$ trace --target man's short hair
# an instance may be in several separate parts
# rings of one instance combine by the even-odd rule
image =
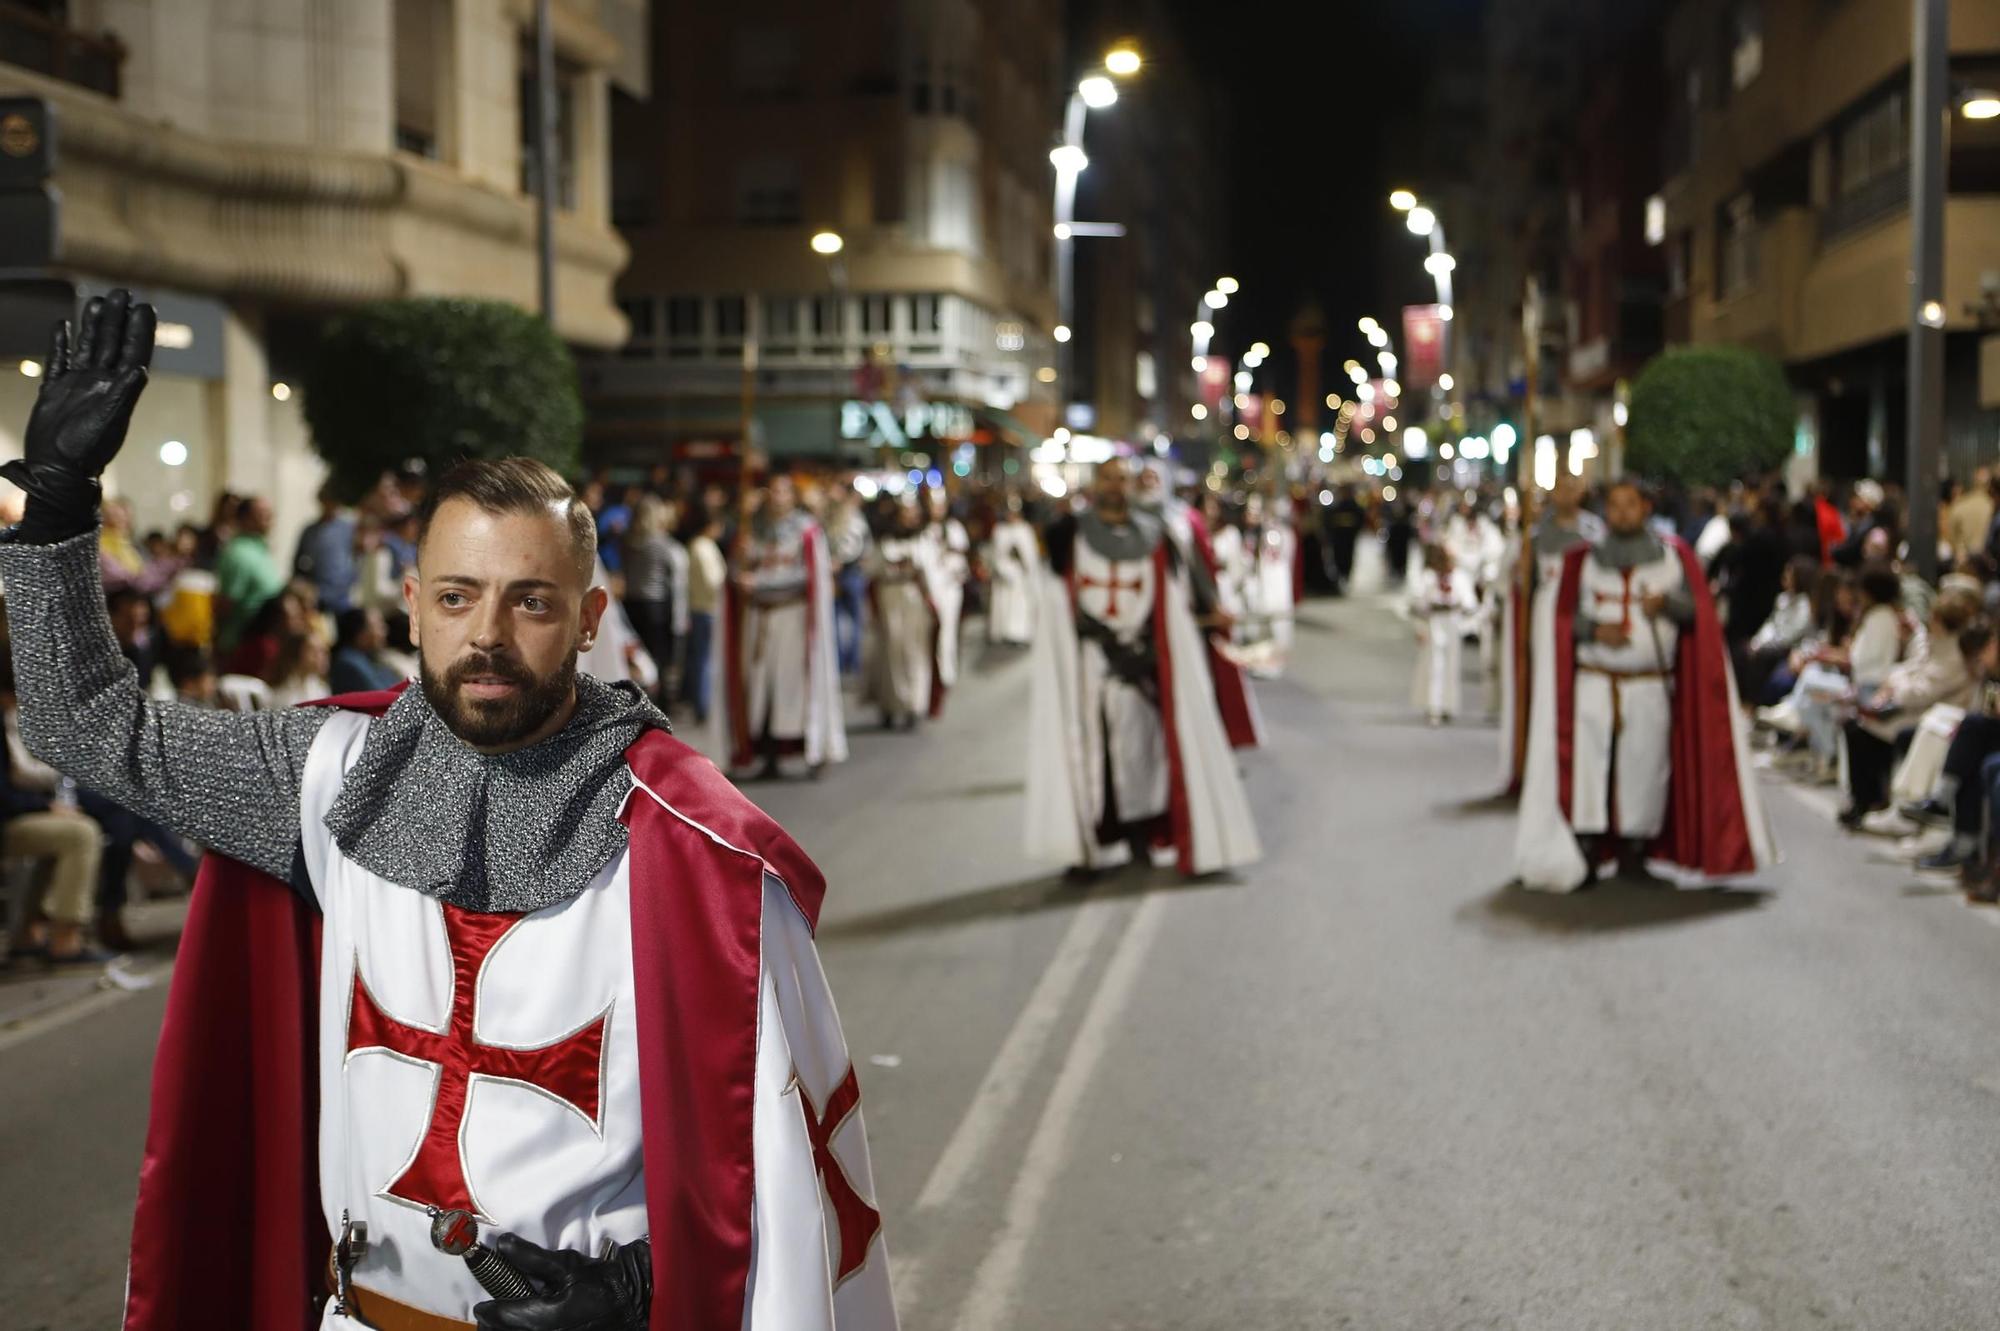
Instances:
[[[1621,488],[1627,488],[1633,491],[1640,500],[1650,506],[1655,503],[1653,494],[1645,482],[1638,478],[1629,476],[1624,476],[1612,480],[1605,489],[1606,497]]]
[[[418,510],[417,548],[421,567],[421,552],[436,513],[443,504],[454,499],[464,500],[491,514],[558,514],[566,521],[579,570],[588,581],[593,570],[597,549],[595,518],[570,484],[557,472],[539,461],[523,457],[466,460],[450,468],[434,485]]]

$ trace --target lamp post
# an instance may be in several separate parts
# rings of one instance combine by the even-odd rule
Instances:
[[[1453,278],[1456,262],[1448,249],[1444,227],[1434,211],[1421,203],[1412,191],[1400,189],[1392,192],[1389,201],[1392,207],[1406,214],[1406,226],[1411,233],[1428,239],[1429,253],[1423,265],[1434,277],[1441,322],[1445,325],[1440,332],[1440,363],[1443,371],[1451,368],[1450,352],[1452,343],[1450,325],[1454,316]]]
[[[1074,315],[1074,243],[1079,234],[1122,234],[1095,227],[1079,227],[1074,216],[1078,178],[1090,163],[1082,145],[1087,117],[1090,110],[1108,108],[1118,100],[1116,79],[1135,75],[1144,63],[1135,47],[1123,42],[1107,53],[1102,72],[1083,77],[1069,96],[1064,115],[1062,141],[1048,154],[1056,172],[1053,209],[1056,264],[1058,327],[1072,331],[1072,338],[1058,339],[1055,392],[1059,413],[1065,415],[1065,397],[1071,386]]]

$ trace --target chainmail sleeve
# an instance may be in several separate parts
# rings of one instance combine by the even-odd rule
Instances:
[[[292,871],[299,836],[300,782],[311,742],[330,713],[317,707],[241,715],[150,699],[113,637],[100,580],[97,533],[93,531],[47,547],[0,540],[0,581],[4,586],[22,738],[31,752],[84,786],[202,844],[283,879]]]

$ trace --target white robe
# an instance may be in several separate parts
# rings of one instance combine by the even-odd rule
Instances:
[[[1426,568],[1413,581],[1409,608],[1420,642],[1412,684],[1413,705],[1430,717],[1444,719],[1456,717],[1462,706],[1462,641],[1467,624],[1478,608],[1470,578],[1460,569],[1442,575]]]
[[[948,689],[957,683],[959,664],[959,640],[966,580],[969,575],[970,540],[965,528],[958,519],[949,517],[926,528],[925,537],[932,545],[928,562],[930,593],[939,628],[936,667],[939,682]]]
[[[1025,521],[1002,521],[996,525],[989,546],[987,563],[991,573],[991,602],[988,615],[988,636],[992,642],[1025,646],[1032,640],[1036,611],[1035,599],[1040,585],[1040,552],[1033,526]]]
[[[712,752],[726,760],[733,750],[728,689],[733,671],[740,671],[752,745],[768,734],[775,740],[801,743],[809,766],[846,761],[848,754],[833,614],[833,576],[824,533],[810,518],[788,522],[783,531],[755,539],[746,547],[746,567],[753,586],[748,595],[734,585],[727,590],[741,608],[740,653],[734,661],[728,654],[728,635],[719,624],[711,647],[711,677],[718,695],[710,717]]]
[[[424,1037],[459,1027],[473,1045],[531,1051],[598,1030],[594,1117],[553,1088],[472,1072],[450,1153],[429,1158],[466,1187],[486,1230],[513,1232],[543,1246],[595,1255],[607,1244],[647,1236],[631,930],[629,855],[622,851],[578,897],[516,919],[484,952],[468,1007],[455,1001],[452,914],[433,898],[381,879],[342,854],[323,822],[372,724],[364,713],[331,715],[312,743],[301,788],[301,845],[321,915],[320,992],[317,1047],[319,1192],[330,1232],[337,1233],[342,1211],[369,1225],[370,1250],[352,1273],[357,1285],[440,1317],[470,1322],[472,1306],[489,1298],[462,1262],[431,1247],[423,1177],[404,1172],[423,1155],[442,1074],[420,1055]],[[862,1266],[836,1288],[837,1226],[825,1200],[799,1090],[824,1105],[851,1065],[809,928],[783,883],[767,867],[762,904],[760,1010],[754,1082],[754,1201],[751,1281],[743,1324],[754,1331],[895,1331],[885,1242],[877,1235]],[[858,1108],[831,1138],[831,1153],[863,1199],[874,1197],[865,1131]],[[329,1301],[322,1331],[360,1331],[362,1323],[334,1313]],[[651,799],[688,821],[636,777],[631,799]],[[364,1027],[353,1024],[365,1007],[377,1015]]]
[[[1243,551],[1245,621],[1251,643],[1260,644],[1256,672],[1269,678],[1282,672],[1294,641],[1294,597],[1297,536],[1289,524],[1269,521],[1254,531],[1254,547],[1249,533],[1245,533]]]
[[[1181,752],[1193,873],[1204,874],[1252,864],[1262,856],[1248,800],[1217,709],[1203,641],[1192,614],[1185,574],[1176,572],[1162,595],[1156,596],[1152,561],[1112,564],[1079,538],[1076,544],[1077,605],[1062,580],[1051,577],[1044,584],[1031,662],[1026,813],[1026,852],[1038,862],[1091,867],[1121,863],[1130,857],[1126,845],[1100,846],[1096,835],[1103,804],[1103,775],[1107,761],[1119,786],[1120,816],[1128,820],[1152,806],[1165,809],[1170,793],[1159,711],[1128,686],[1106,678],[1101,649],[1079,640],[1076,617],[1078,610],[1110,625],[1126,639],[1139,632],[1156,607],[1163,609],[1171,667],[1171,705]],[[1114,614],[1109,583],[1121,584]],[[1113,732],[1108,747],[1102,741],[1106,727]]]
[[[926,595],[929,551],[921,536],[888,535],[873,544],[867,558],[872,591],[876,642],[870,668],[869,695],[888,721],[927,715],[932,693],[936,620]]]

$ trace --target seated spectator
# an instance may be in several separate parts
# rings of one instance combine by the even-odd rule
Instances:
[[[327,678],[329,671],[328,648],[315,634],[305,633],[285,638],[272,668],[270,701],[273,708],[284,708],[328,697],[331,691]]]
[[[320,516],[300,534],[292,567],[296,576],[310,580],[315,586],[318,603],[331,613],[338,614],[348,609],[353,600],[357,579],[355,519],[346,512],[330,482],[319,491]]]
[[[330,691],[335,695],[376,691],[390,688],[406,677],[382,657],[382,653],[387,644],[387,629],[381,611],[371,608],[354,608],[341,613],[338,620],[338,635],[327,680]]]
[[[1851,638],[1844,646],[1826,645],[1811,654],[1787,702],[1794,718],[1790,727],[1807,738],[1813,776],[1830,782],[1837,759],[1841,718],[1855,699],[1870,696],[1903,657],[1908,634],[1901,609],[1902,587],[1893,568],[1877,563],[1864,570],[1859,581],[1862,610]]]
[[[143,594],[129,587],[109,593],[107,597],[107,610],[120,651],[136,668],[142,687],[150,688],[158,662],[158,650],[152,630],[153,607],[151,601]]]
[[[218,551],[215,568],[222,610],[216,643],[223,650],[232,650],[267,603],[285,591],[287,580],[267,541],[274,522],[274,512],[268,500],[259,497],[243,500],[235,518],[239,528]]]
[[[103,585],[108,594],[129,589],[150,597],[158,594],[178,572],[182,561],[172,558],[154,558],[135,544],[131,536],[132,520],[130,506],[120,499],[106,499],[101,506],[100,571]]]
[[[1767,619],[1737,651],[1735,665],[1740,696],[1747,705],[1761,697],[1773,674],[1812,633],[1815,619],[1812,591],[1820,575],[1818,561],[1802,556],[1789,561],[1782,572],[1780,593]]]
[[[208,708],[218,708],[218,675],[213,659],[207,652],[197,649],[183,649],[169,653],[166,664],[170,683],[176,699],[190,705]]]
[[[1840,821],[1851,830],[1858,828],[1867,815],[1887,809],[1890,773],[1896,755],[1929,707],[1940,705],[1963,709],[1971,700],[1976,682],[1963,648],[1972,646],[1975,660],[1985,645],[1985,638],[1968,633],[1979,613],[1978,602],[1959,593],[1940,597],[1932,615],[1923,652],[1894,667],[1874,690],[1857,693],[1854,716],[1845,722],[1850,802]]]
[[[114,954],[89,942],[88,929],[93,893],[101,874],[103,836],[99,825],[78,807],[73,786],[30,755],[19,739],[11,658],[0,655],[0,721],[6,732],[0,746],[0,841],[7,855],[49,862],[48,883],[39,903],[23,903],[24,924],[15,932],[10,954],[40,956],[57,965],[100,964],[113,959]]]
[[[265,603],[248,625],[237,644],[222,661],[223,674],[248,676],[273,684],[280,653],[288,641],[307,636],[308,626],[305,606],[298,596],[287,590]]]

